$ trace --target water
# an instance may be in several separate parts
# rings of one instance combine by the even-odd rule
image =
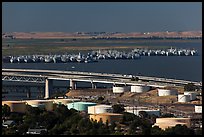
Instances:
[[[44,63],[36,64],[38,63],[30,63],[16,64],[4,63],[1,68],[12,68],[37,69],[60,70],[82,71],[91,72],[116,73],[127,74],[138,75],[138,74],[146,76],[152,76],[168,78],[172,78],[185,80],[198,81],[202,81],[202,41],[198,42],[179,42],[169,43],[164,42],[156,43],[157,42],[149,43],[144,43],[147,45],[160,45],[169,46],[171,45],[175,47],[182,48],[191,48],[197,49],[200,55],[198,56],[154,56],[148,57],[144,56],[137,60],[100,60],[99,62],[91,63],[49,63],[48,64]],[[64,84],[65,83],[59,81],[54,83]]]

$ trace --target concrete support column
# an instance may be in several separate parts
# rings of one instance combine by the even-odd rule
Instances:
[[[27,87],[27,98],[30,98],[31,96],[31,91],[29,87]]]
[[[76,89],[77,86],[75,81],[71,80],[70,81],[70,89]]]
[[[44,98],[46,99],[50,97],[50,93],[52,92],[53,88],[53,80],[47,79],[46,78],[45,87],[45,97]]]
[[[91,81],[92,89],[96,89],[97,87],[96,83],[92,82]]]
[[[116,85],[114,82],[113,84],[114,88]]]

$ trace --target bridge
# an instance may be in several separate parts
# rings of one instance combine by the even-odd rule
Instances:
[[[72,89],[76,89],[76,82],[88,82],[92,84],[92,88],[96,88],[96,83],[102,83],[113,84],[114,86],[119,85],[131,86],[134,85],[144,86],[144,85],[153,87],[162,88],[167,86],[184,85],[190,83],[192,83],[197,86],[202,87],[202,82],[197,82],[181,80],[171,79],[159,78],[155,77],[139,76],[126,75],[116,74],[101,73],[89,72],[68,71],[50,70],[46,70],[26,69],[2,69],[2,80],[5,81],[27,82],[41,83],[45,83],[45,98],[49,98],[49,95],[52,90],[53,84],[53,80],[65,80],[70,81],[70,86]],[[136,77],[140,80],[136,81],[131,81],[132,76],[133,77]]]

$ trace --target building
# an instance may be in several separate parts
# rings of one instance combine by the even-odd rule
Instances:
[[[125,112],[132,113],[138,116],[139,116],[139,112],[141,111],[145,111],[147,114],[151,115],[160,116],[161,115],[160,110],[156,109],[158,110],[153,110],[149,109],[146,107],[123,107],[125,108]]]

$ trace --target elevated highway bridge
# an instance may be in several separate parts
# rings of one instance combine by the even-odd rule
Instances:
[[[181,80],[171,79],[153,77],[141,76],[124,75],[118,74],[98,73],[92,72],[87,72],[69,71],[49,70],[24,69],[2,69],[2,81],[9,81],[24,82],[45,83],[45,98],[49,98],[49,94],[52,89],[53,82],[51,81],[56,80],[65,80],[70,81],[70,87],[74,89],[76,89],[76,82],[89,82],[92,84],[92,88],[96,87],[96,83],[104,83],[116,85],[130,85],[128,86],[135,85],[140,85],[140,86],[144,85],[153,87],[162,88],[169,86],[184,85],[190,83],[192,83],[197,86],[202,87],[202,82],[197,82]],[[131,81],[132,77],[137,77],[139,81]]]

